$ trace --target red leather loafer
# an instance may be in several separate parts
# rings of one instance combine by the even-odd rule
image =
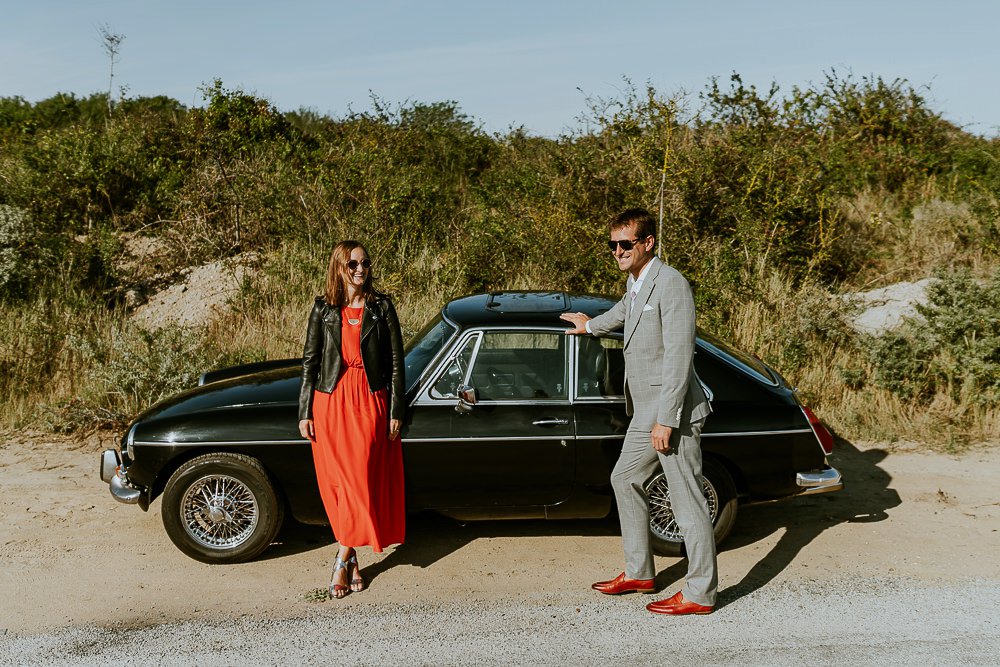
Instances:
[[[678,592],[671,598],[650,603],[646,607],[648,611],[659,614],[676,615],[685,615],[696,614],[701,615],[713,613],[714,606],[707,606],[688,601],[683,598],[682,592]]]
[[[632,592],[650,593],[655,592],[655,579],[627,579],[623,571],[622,573],[612,580],[593,583],[592,588],[604,594],[611,595],[615,595]]]

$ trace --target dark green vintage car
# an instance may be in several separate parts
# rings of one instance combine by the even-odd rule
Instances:
[[[406,346],[407,415],[402,433],[408,510],[433,510],[460,520],[507,518],[600,518],[613,511],[614,499],[609,479],[628,425],[623,394],[624,367],[621,336],[600,339],[567,335],[558,314],[574,310],[594,316],[608,310],[616,301],[605,297],[557,292],[501,292],[462,297],[447,304]],[[327,523],[315,480],[310,444],[299,436],[296,423],[301,361],[290,358],[206,372],[198,386],[152,406],[132,422],[118,449],[103,452],[100,472],[116,500],[146,508],[161,494],[163,523],[172,541],[189,556],[210,563],[235,563],[256,557],[272,542],[287,513],[303,523]],[[734,525],[738,504],[842,489],[841,475],[826,462],[834,444],[832,436],[773,368],[699,332],[694,365],[714,408],[703,433],[704,485],[719,542]],[[680,554],[682,538],[674,521],[664,476],[658,475],[647,482],[654,546],[661,554]]]

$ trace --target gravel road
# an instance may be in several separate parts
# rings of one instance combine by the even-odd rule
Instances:
[[[476,601],[469,604],[357,604],[348,613],[331,613],[329,606],[302,618],[272,620],[243,618],[213,622],[172,623],[139,629],[86,627],[0,640],[3,664],[72,665],[165,664],[198,666],[280,664],[540,665],[605,664],[618,660],[633,665],[684,663],[694,665],[996,665],[1000,654],[1000,587],[994,581],[930,587],[906,579],[872,579],[864,580],[786,583],[727,602],[710,617],[660,618],[644,612],[640,603],[649,598],[633,596],[611,599],[580,596],[577,602],[529,595],[498,603]]]

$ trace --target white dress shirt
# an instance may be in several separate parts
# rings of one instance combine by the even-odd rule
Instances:
[[[648,261],[640,272],[639,276],[635,279],[630,273],[627,283],[627,288],[631,297],[630,306],[630,311],[636,295],[638,294],[642,287],[642,285],[651,267],[652,261]]]

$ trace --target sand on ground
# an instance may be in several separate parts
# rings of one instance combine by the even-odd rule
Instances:
[[[82,438],[58,438],[45,434],[17,433],[3,436],[0,446],[0,634],[24,635],[77,626],[140,628],[164,623],[242,618],[289,619],[317,613],[334,615],[355,604],[446,605],[466,601],[553,600],[590,599],[590,582],[614,576],[623,568],[616,520],[562,521],[489,521],[462,525],[442,517],[422,515],[410,517],[407,544],[376,555],[362,548],[361,559],[370,589],[340,601],[316,601],[315,591],[326,586],[335,549],[328,529],[289,523],[277,542],[254,562],[236,565],[207,565],[188,558],[173,546],[162,527],[159,500],[147,512],[115,502],[99,478],[99,453],[114,442],[111,433]],[[944,583],[982,579],[1000,581],[1000,445],[984,446],[955,456],[906,447],[840,442],[831,461],[845,475],[845,491],[741,508],[735,530],[720,549],[720,602],[728,603],[772,585],[844,581],[856,577]],[[658,584],[664,595],[673,593],[684,575],[684,560],[657,558]]]

